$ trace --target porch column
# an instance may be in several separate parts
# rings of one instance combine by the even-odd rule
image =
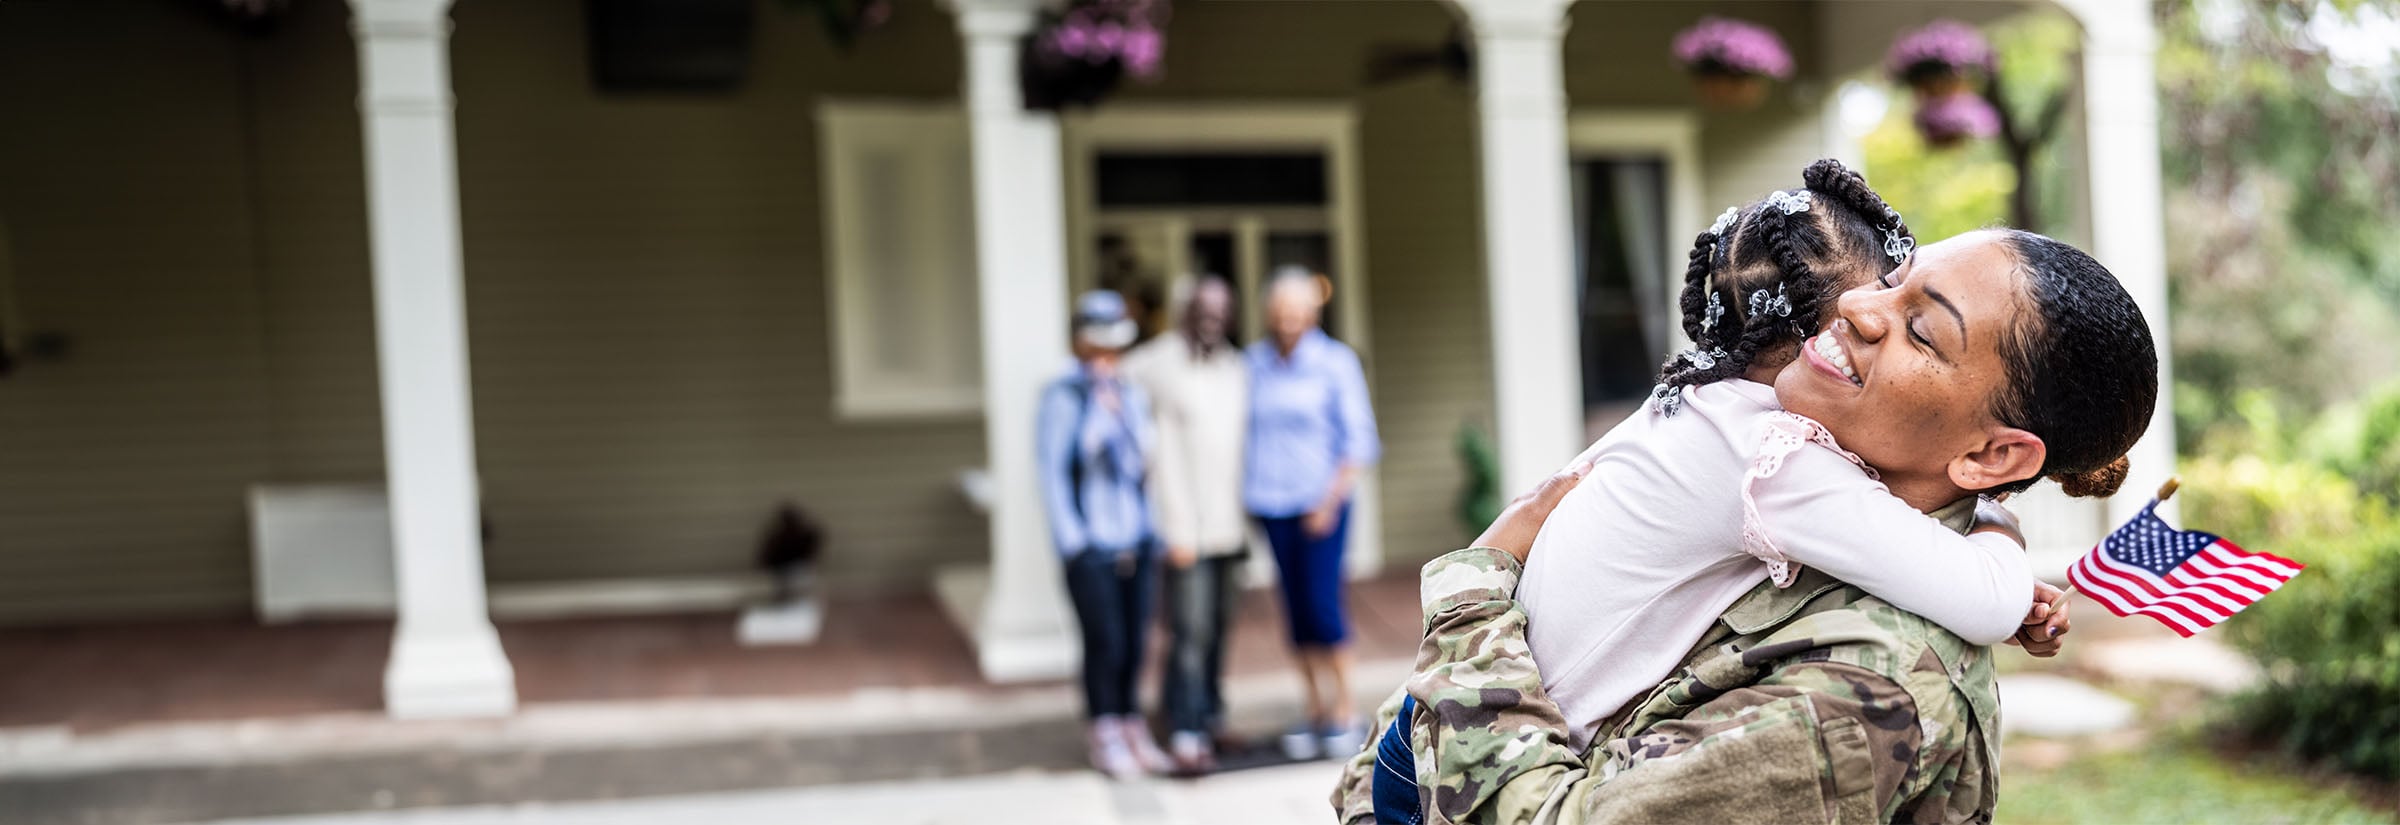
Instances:
[[[2159,138],[2160,125],[2155,68],[2156,37],[2149,0],[2065,0],[2061,4],[2078,17],[2085,32],[2083,110],[2086,123],[2091,230],[2094,255],[2119,278],[2141,308],[2159,349],[2160,393],[2147,431],[2130,455],[2132,474],[2108,507],[2109,529],[2134,515],[2174,471],[2176,452],[2174,432]]]
[[[1483,236],[1491,330],[1499,468],[1504,492],[1525,489],[1565,464],[1583,445],[1580,365],[1572,245],[1561,43],[1571,0],[1454,0],[1474,35],[1480,118]]]
[[[1026,111],[1019,84],[1019,42],[1035,23],[1042,0],[951,0],[965,49],[965,99],[970,131],[987,465],[993,493],[990,512],[991,567],[973,633],[981,672],[991,681],[1017,681],[1072,676],[1077,665],[1078,645],[1069,623],[1059,564],[1049,539],[1035,467],[1035,417],[1040,387],[1068,362],[1065,228],[1060,127],[1055,115]]]
[[[398,618],[384,686],[388,713],[403,718],[504,715],[515,707],[514,676],[487,614],[479,532],[478,497],[468,382],[451,94],[447,50],[450,0],[351,0],[359,58],[383,433],[392,526]]]

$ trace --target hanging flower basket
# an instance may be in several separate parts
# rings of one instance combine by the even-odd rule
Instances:
[[[1920,101],[1913,119],[1914,125],[1927,144],[1936,148],[1951,148],[1968,140],[1990,137],[2000,132],[2000,114],[1984,96],[1969,91],[1957,91],[1946,95]]]
[[[1744,21],[1713,16],[1705,18],[1677,35],[1672,46],[1675,57],[1693,77],[1696,93],[1706,106],[1723,110],[1749,109],[1764,101],[1771,81],[1789,79],[1793,70],[1793,59],[1778,35],[1768,28]]]
[[[1048,110],[1093,106],[1111,94],[1126,77],[1152,81],[1160,75],[1164,45],[1163,28],[1168,14],[1167,0],[1078,0],[1049,17],[1029,35],[1023,53],[1021,72],[1026,105],[1031,109]]]
[[[1721,73],[1694,73],[1693,80],[1695,93],[1702,103],[1709,108],[1725,111],[1738,111],[1754,108],[1764,101],[1769,91],[1769,82],[1764,76]]]
[[[1987,40],[1972,26],[1953,20],[1939,20],[1904,35],[1895,41],[1887,57],[1886,70],[1894,80],[1913,89],[1921,103],[1947,98],[1970,90],[1976,80],[1992,71],[1994,66],[1994,52]]]

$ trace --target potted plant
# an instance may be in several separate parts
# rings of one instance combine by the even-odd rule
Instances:
[[[1163,60],[1163,30],[1168,9],[1166,0],[1075,0],[1059,11],[1051,14],[1029,36],[1022,67],[1025,100],[1028,108],[1050,110],[1095,104],[1109,95],[1126,76],[1149,81],[1158,77]]]
[[[1731,110],[1752,108],[1765,99],[1770,81],[1788,79],[1793,71],[1793,59],[1781,39],[1770,29],[1744,21],[1710,15],[1677,35],[1672,46],[1675,57],[1694,78],[1695,88],[1703,103],[1714,108]]]
[[[779,506],[759,548],[758,563],[771,576],[772,596],[768,602],[746,608],[737,627],[737,639],[744,645],[803,644],[814,642],[822,629],[824,606],[817,584],[823,537],[822,529],[792,502]]]
[[[1911,87],[1921,101],[1928,101],[1968,92],[1973,89],[1978,78],[1989,75],[1994,69],[1994,52],[1989,42],[1973,27],[1954,20],[1938,20],[1897,38],[1887,55],[1886,68],[1895,81]]]

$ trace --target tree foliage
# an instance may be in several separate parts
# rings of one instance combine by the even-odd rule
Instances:
[[[2400,299],[2400,169],[2400,62],[2365,66],[2342,58],[2329,43],[2364,22],[2400,17],[2400,0],[2162,0],[2155,9],[2161,38],[2158,57],[2175,364],[2184,444],[2198,444],[2204,431],[2236,422],[2237,411],[2217,402],[2246,389],[2266,390],[2290,412],[2298,415],[2353,396],[2395,372],[2395,305]]]
[[[2400,158],[2400,59],[2373,60],[2375,47],[2400,50],[2400,37],[2386,37],[2400,19],[2400,0],[2157,0],[2158,76],[2174,367],[2180,443],[2194,449],[2214,429],[2246,426],[2233,400],[2255,390],[2291,416],[2306,416],[2400,374]],[[1904,102],[1864,142],[1871,177],[1928,241],[2004,221],[2018,183],[2000,146],[1984,141],[1949,150],[1929,150],[1910,129]],[[2063,15],[2036,12],[1986,28],[1998,53],[2005,108],[2024,117],[2078,74],[2081,32]],[[2081,150],[2074,140],[2053,140],[2031,158],[2038,225],[2025,227],[2081,244]]]

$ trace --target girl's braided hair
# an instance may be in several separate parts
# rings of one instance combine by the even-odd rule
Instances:
[[[1820,314],[1842,290],[1889,272],[1914,248],[1914,237],[1904,221],[1861,176],[1832,158],[1814,162],[1804,171],[1804,189],[1776,193],[1728,213],[1694,240],[1679,301],[1684,331],[1696,347],[1670,357],[1662,367],[1662,384],[1656,396],[1670,415],[1681,388],[1740,376],[1765,352],[1797,344],[1818,329]]]

